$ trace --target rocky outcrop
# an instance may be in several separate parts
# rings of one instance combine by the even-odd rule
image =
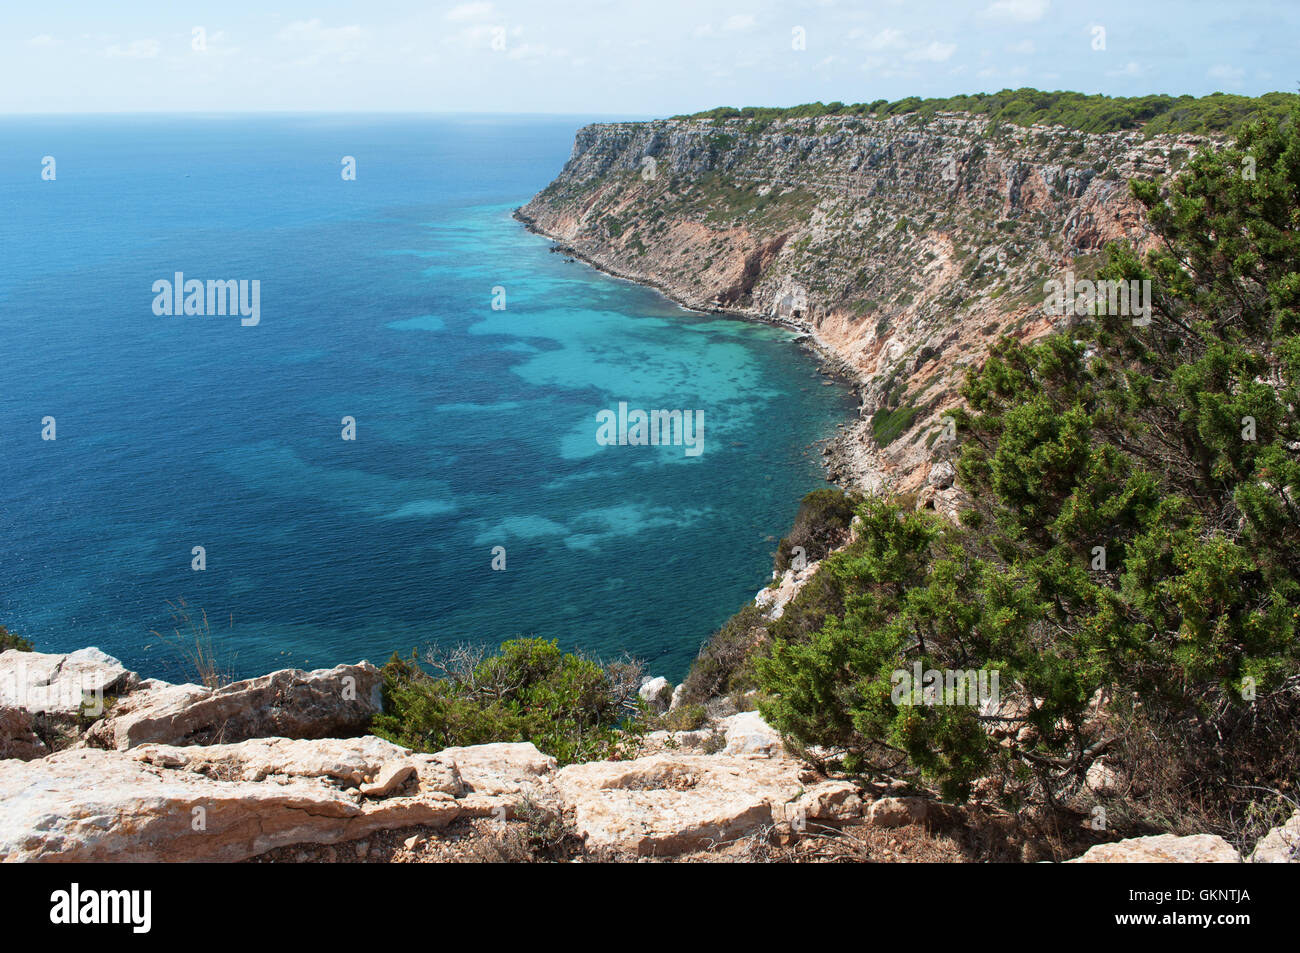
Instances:
[[[725,753],[737,757],[781,758],[786,755],[780,734],[765,722],[757,710],[739,713],[719,721],[718,727],[725,735]]]
[[[767,828],[804,826],[809,820],[842,821],[859,815],[862,807],[855,788],[845,782],[805,783],[803,766],[790,759],[666,753],[626,762],[599,762],[566,766],[556,774],[555,783],[560,802],[573,811],[575,826],[588,845],[625,851],[641,856],[666,856],[711,849]]]
[[[321,739],[255,738],[229,743],[171,745],[147,742],[106,749],[80,747],[24,762],[11,759],[0,764],[0,861],[106,861],[242,860],[289,845],[328,844],[364,837],[376,831],[415,826],[439,828],[461,817],[508,820],[528,801],[568,816],[589,848],[657,857],[710,849],[765,830],[851,822],[864,811],[859,790],[848,781],[826,781],[786,754],[775,733],[754,713],[743,713],[721,722],[730,754],[661,753],[628,761],[579,764],[557,769],[556,761],[525,742],[489,744],[418,754],[372,736]],[[193,705],[203,706],[212,696],[202,694]],[[166,692],[173,703],[186,695]],[[190,743],[193,733],[174,731]]]
[[[101,685],[125,692],[87,732],[88,743],[51,753],[37,729],[55,708],[34,712],[12,705],[0,706],[0,861],[239,861],[290,847],[333,844],[383,835],[418,844],[454,822],[479,823],[478,836],[495,836],[511,818],[531,817],[531,804],[560,816],[595,855],[661,857],[735,849],[744,853],[760,842],[792,843],[806,832],[823,833],[850,823],[880,828],[953,826],[967,821],[966,809],[911,795],[903,782],[866,786],[828,776],[787,752],[779,735],[753,710],[721,718],[694,732],[660,732],[659,749],[636,759],[559,766],[529,743],[494,743],[420,754],[372,736],[329,736],[356,732],[379,707],[379,673],[367,663],[311,672],[287,670],[217,689],[139,680],[99,655],[85,653],[72,663],[39,657],[30,669],[40,675],[18,684],[48,687],[84,666]],[[1219,837],[1161,835],[1094,847],[1076,862],[1238,862],[1238,854]],[[1274,863],[1291,859],[1299,836],[1300,813],[1260,841],[1251,860]],[[653,692],[656,699],[668,695],[666,681]]]
[[[785,609],[803,587],[814,576],[821,564],[819,560],[807,564],[803,569],[787,569],[769,586],[755,594],[754,602],[770,620],[778,620],[784,613]]]
[[[140,683],[138,676],[128,670],[116,659],[91,646],[68,653],[45,653],[11,650],[0,653],[0,757],[24,760],[41,757],[49,753],[51,744],[62,747],[75,742],[87,722],[100,717],[117,696],[133,691]]]
[[[589,845],[622,849],[644,856],[665,856],[709,847],[738,838],[771,821],[773,793],[780,804],[798,795],[798,777],[786,774],[762,777],[750,770],[749,763],[703,755],[660,755],[628,762],[601,762],[567,766],[558,773],[556,782],[563,800],[573,806],[575,826]]]
[[[461,814],[457,799],[465,790],[452,765],[426,756],[418,756],[373,736],[342,740],[257,739],[233,745],[182,747],[146,745],[131,751],[81,749],[59,752],[39,760],[0,764],[0,861],[237,861],[289,844],[321,844],[353,839],[377,830],[414,825],[443,826]],[[396,760],[415,768],[404,790],[365,794],[361,786],[380,775]]]
[[[1207,139],[1190,135],[1145,138],[1140,131],[1095,135],[1053,127],[994,127],[984,117],[945,113],[932,118],[835,116],[771,121],[684,119],[590,125],[578,131],[571,157],[554,181],[516,213],[522,221],[603,270],[657,287],[683,304],[777,322],[806,334],[861,384],[861,419],[838,440],[830,462],[832,478],[867,490],[917,491],[920,504],[955,510],[950,470],[929,465],[946,454],[940,417],[953,406],[966,371],[1002,332],[1026,338],[1044,334],[1060,321],[1044,315],[1044,278],[1089,274],[1106,242],[1119,239],[1150,244],[1142,207],[1128,194],[1127,178],[1163,175]]]
[[[483,745],[449,748],[430,756],[434,761],[454,766],[468,793],[484,799],[497,799],[512,806],[525,799],[541,802],[552,801],[551,781],[557,766],[555,759],[538,751],[532,743],[491,743]],[[493,810],[498,803],[487,803],[478,805]]]
[[[661,676],[645,678],[639,688],[638,695],[642,701],[646,703],[650,710],[657,713],[667,710],[671,704],[673,691],[672,686],[667,679]]]
[[[94,746],[124,750],[146,743],[181,745],[235,742],[258,737],[318,738],[351,736],[366,730],[373,715],[381,711],[381,674],[372,664],[363,663],[307,672],[300,670],[284,670],[214,689],[196,685],[160,685],[131,694],[110,709],[106,717],[88,729],[86,740]]]
[[[56,720],[72,721],[80,717],[97,716],[102,709],[104,697],[130,692],[140,681],[116,659],[92,646],[64,654],[57,654],[8,650],[0,654],[0,706],[22,709],[34,715],[43,715]]]
[[[1183,836],[1165,834],[1153,836],[1138,837],[1092,847],[1080,857],[1073,859],[1068,863],[1241,863],[1240,854],[1226,841],[1217,835],[1203,834]]]

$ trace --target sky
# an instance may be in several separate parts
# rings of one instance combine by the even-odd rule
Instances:
[[[949,95],[1027,86],[1119,95],[1295,91],[1300,80],[1300,1],[1215,2],[1204,0],[977,0],[966,2],[899,0],[474,0],[459,3],[424,0],[232,0],[178,3],[173,0],[0,0],[0,113],[331,111],[385,111],[579,114],[637,117],[680,114],[718,106],[771,105]]]

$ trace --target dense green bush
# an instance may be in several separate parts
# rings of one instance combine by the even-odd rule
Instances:
[[[539,639],[517,639],[503,643],[498,654],[486,657],[480,652],[463,649],[426,654],[425,661],[439,673],[432,676],[413,656],[407,661],[395,655],[383,668],[385,710],[372,723],[373,733],[414,750],[437,751],[449,747],[499,742],[531,742],[561,763],[618,758],[634,749],[644,726],[637,694],[641,666],[632,663],[602,664],[560,651],[556,642]]]
[[[1152,753],[1170,763],[1160,791],[1136,788],[1137,812],[1163,795],[1200,812],[1225,833],[1263,791],[1292,789],[1300,750],[1300,201],[1300,114],[1247,125],[1236,148],[1196,155],[1164,195],[1155,183],[1132,184],[1164,244],[1143,259],[1129,247],[1111,246],[1101,278],[1151,280],[1154,303],[1150,325],[1100,311],[1030,346],[1003,339],[965,385],[958,473],[974,504],[958,526],[878,500],[863,503],[858,542],[823,563],[824,583],[771,628],[771,652],[757,661],[765,717],[800,744],[842,747],[852,765],[922,773],[953,797],[966,797],[975,778],[996,776],[1012,798],[1053,803],[1077,793],[1088,768],[1103,751],[1136,778]],[[998,671],[1002,708],[894,703],[893,674],[918,662],[926,669]],[[1115,701],[1098,716],[1089,703],[1106,696]]]
[[[0,626],[0,652],[12,649],[29,652],[34,650],[31,642],[15,634],[8,632],[5,627]]]
[[[780,541],[774,559],[774,569],[779,574],[790,568],[794,546],[804,550],[805,564],[820,560],[847,540],[850,526],[859,497],[836,488],[826,488],[810,492],[801,500],[791,532]]]
[[[702,728],[708,719],[707,709],[701,704],[695,703],[689,703],[680,705],[675,709],[664,714],[661,719],[662,728],[669,731],[694,731]]]
[[[989,117],[994,130],[997,123],[1057,125],[1093,134],[1141,127],[1146,134],[1229,132],[1247,120],[1261,118],[1283,119],[1296,102],[1297,94],[1276,92],[1256,97],[1217,93],[1198,98],[1190,95],[1174,97],[1162,94],[1134,97],[1119,97],[1063,91],[1052,92],[1023,88],[998,92],[928,99],[913,96],[891,103],[884,100],[849,105],[815,103],[786,108],[766,107],[720,107],[683,118],[721,120],[741,117],[766,124],[776,119],[815,118],[825,116],[889,116],[914,114],[926,120],[942,112],[962,112]]]

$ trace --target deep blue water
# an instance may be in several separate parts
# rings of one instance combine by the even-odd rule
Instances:
[[[852,405],[841,388],[825,387],[812,361],[779,330],[684,311],[650,291],[566,262],[510,217],[566,160],[580,119],[279,117],[0,118],[0,623],[54,652],[94,644],[147,674],[181,678],[174,653],[149,632],[169,629],[168,600],[206,611],[222,662],[236,675],[383,657],[434,641],[496,642],[519,634],[544,636],[606,658],[630,651],[673,679],[682,675],[702,640],[767,580],[774,539],[787,529],[801,494],[824,484],[813,442],[830,434]],[[688,458],[681,447],[599,447],[595,414],[624,400],[634,407],[704,411],[704,453]],[[260,280],[260,324],[244,328],[237,316],[155,316],[153,283],[180,271],[189,278]],[[506,547],[506,571],[491,570],[492,546]],[[356,157],[357,180],[341,179],[342,156]],[[343,416],[356,418],[357,440],[341,440]],[[192,570],[192,547],[206,547],[206,570]],[[42,157],[54,156],[56,179],[41,180]],[[55,417],[56,440],[41,440],[44,417]],[[493,287],[505,288],[506,310],[492,310]]]

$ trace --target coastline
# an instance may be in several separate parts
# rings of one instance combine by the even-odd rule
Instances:
[[[654,278],[634,275],[598,260],[541,227],[536,220],[524,213],[522,206],[512,210],[511,217],[531,232],[552,242],[551,253],[566,255],[608,276],[655,290],[668,300],[689,311],[763,324],[789,331],[796,335],[793,342],[812,356],[822,374],[839,384],[848,387],[859,404],[859,410],[839,425],[835,434],[812,444],[822,447],[822,468],[828,482],[843,490],[862,490],[879,493],[885,484],[885,472],[872,452],[870,442],[870,418],[861,416],[862,390],[868,383],[865,377],[818,337],[815,329],[805,324],[753,309],[703,304],[687,300],[665,283]]]

